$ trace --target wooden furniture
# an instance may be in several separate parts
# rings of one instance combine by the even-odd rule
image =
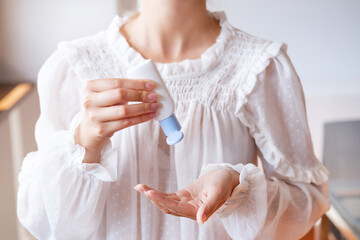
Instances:
[[[0,84],[0,120],[6,116],[12,108],[14,108],[26,95],[32,88],[32,84],[28,83],[10,84],[11,83],[7,84]]]

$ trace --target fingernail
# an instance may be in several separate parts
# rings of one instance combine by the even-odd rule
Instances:
[[[156,100],[157,99],[157,95],[153,93],[149,93],[151,94],[148,94],[147,98],[150,100]]]
[[[154,84],[150,82],[148,82],[145,84],[147,90],[148,89],[153,89],[154,88]]]
[[[156,110],[161,106],[157,103],[153,103],[152,102],[151,107],[152,110]]]
[[[135,190],[141,192],[139,184],[138,186],[137,184],[134,188]]]

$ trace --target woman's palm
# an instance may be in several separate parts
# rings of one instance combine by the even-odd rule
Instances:
[[[206,173],[188,186],[183,189],[173,193],[165,193],[151,188],[142,184],[136,185],[136,190],[145,194],[152,203],[165,213],[175,215],[175,216],[186,217],[196,220],[197,219],[199,223],[203,223],[227,200],[235,186],[238,185],[233,183],[233,178],[229,171],[222,169]]]

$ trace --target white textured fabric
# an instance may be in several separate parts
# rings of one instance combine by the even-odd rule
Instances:
[[[231,26],[223,13],[213,13],[219,20],[222,28],[216,42],[199,59],[167,64],[156,63],[176,103],[176,114],[182,126],[185,137],[178,145],[168,147],[158,122],[151,121],[117,132],[103,150],[100,164],[83,164],[84,150],[80,145],[74,145],[73,134],[81,118],[84,83],[88,80],[102,78],[126,77],[126,70],[145,60],[142,56],[127,44],[126,40],[119,32],[119,28],[128,18],[115,17],[108,30],[87,38],[60,44],[58,50],[46,61],[39,74],[38,85],[40,98],[41,114],[36,126],[36,136],[38,151],[30,153],[25,158],[19,178],[18,215],[22,224],[38,239],[166,239],[193,240],[238,239],[296,239],[307,232],[316,221],[329,207],[327,187],[327,171],[315,157],[307,123],[303,93],[299,79],[286,53],[285,45],[254,37]],[[222,167],[234,169],[240,173],[240,183],[233,192],[231,198],[201,227],[195,221],[163,214],[146,199],[133,189],[136,184],[143,183],[163,191],[172,192],[184,187],[209,170]],[[255,166],[258,153],[265,171]]]

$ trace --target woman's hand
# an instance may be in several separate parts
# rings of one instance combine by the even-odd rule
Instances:
[[[175,216],[191,218],[198,221],[199,224],[203,224],[218,208],[220,208],[231,195],[234,189],[239,183],[239,173],[233,170],[219,169],[206,173],[184,189],[174,193],[164,193],[151,188],[143,184],[139,184],[134,188],[138,191],[145,194],[148,199],[157,207],[166,214],[170,214]]]
[[[76,131],[75,136],[75,143],[82,145],[86,150],[85,158],[82,162],[93,163],[98,163],[100,159],[100,154],[104,144],[115,132],[128,127],[134,125],[147,121],[155,117],[156,111],[160,106],[157,101],[157,95],[152,91],[155,87],[155,83],[148,80],[120,79],[99,79],[88,81],[85,88],[84,99],[84,106],[85,112],[83,118]],[[135,101],[140,103],[128,105],[129,101]]]

